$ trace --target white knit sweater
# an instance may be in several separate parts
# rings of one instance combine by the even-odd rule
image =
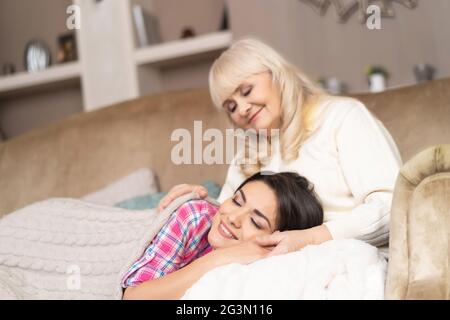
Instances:
[[[356,238],[377,246],[381,246],[387,243],[391,201],[396,178],[401,164],[400,155],[392,138],[381,122],[376,119],[361,102],[350,98],[333,98],[321,104],[317,110],[316,132],[302,145],[297,159],[289,163],[282,162],[280,150],[275,148],[275,152],[269,163],[261,169],[277,172],[293,171],[305,176],[315,185],[315,189],[324,206],[325,223],[334,239]],[[218,200],[222,202],[229,197],[245,178],[239,167],[233,162],[229,169],[225,184]]]

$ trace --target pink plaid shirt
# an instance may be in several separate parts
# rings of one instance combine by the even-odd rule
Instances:
[[[194,200],[185,203],[175,212],[172,215],[164,226],[153,240],[140,259],[133,264],[122,280],[122,287],[136,286],[143,282],[161,277],[182,268],[194,260],[210,252],[213,248],[208,244],[207,236],[211,227],[212,219],[219,208],[205,200]]]

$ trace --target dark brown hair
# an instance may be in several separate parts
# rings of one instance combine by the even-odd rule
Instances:
[[[240,190],[244,186],[249,182],[260,181],[264,183],[273,190],[276,196],[278,213],[276,221],[276,230],[283,231],[308,229],[322,224],[324,215],[322,206],[314,190],[314,186],[304,177],[296,173],[292,172],[272,173],[274,172],[258,172],[245,180],[236,191]]]

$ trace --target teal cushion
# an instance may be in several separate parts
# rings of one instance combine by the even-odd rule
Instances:
[[[149,194],[131,198],[120,202],[114,205],[116,207],[133,210],[143,210],[147,209],[156,208],[161,200],[168,192],[159,192],[157,193]],[[216,199],[218,198],[221,190],[220,186],[216,183],[208,180],[201,184],[207,189],[209,197]]]

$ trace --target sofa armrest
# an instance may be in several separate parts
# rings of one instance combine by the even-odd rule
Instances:
[[[426,150],[420,153],[407,162],[400,171],[396,184],[391,213],[389,263],[385,295],[386,299],[450,299],[449,246],[450,220],[450,145],[441,145]]]

